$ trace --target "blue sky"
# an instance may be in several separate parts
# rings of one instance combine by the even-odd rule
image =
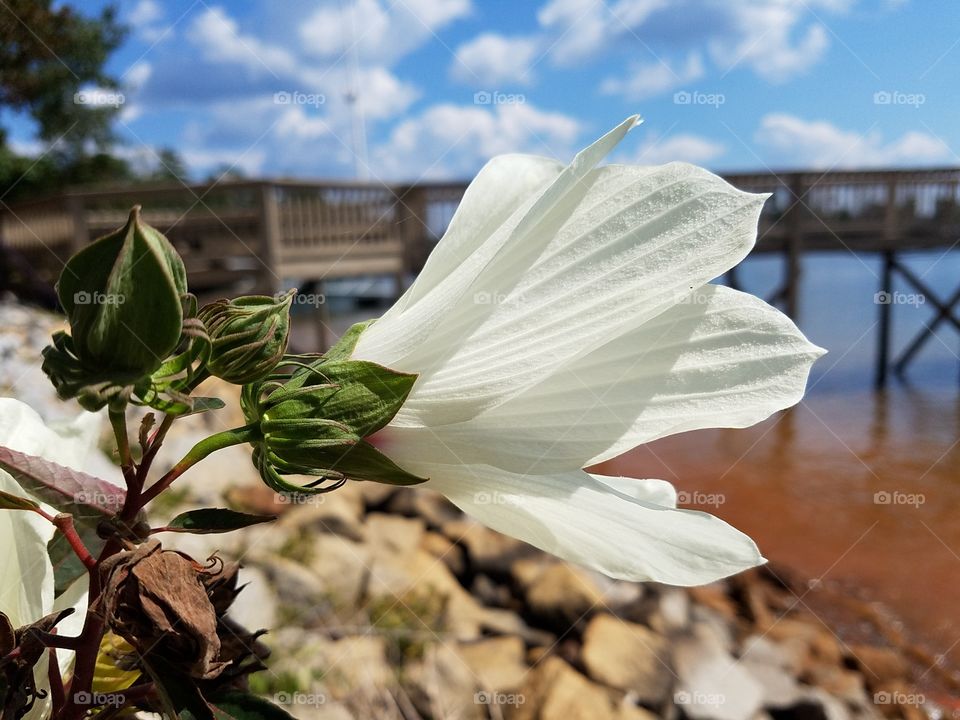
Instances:
[[[155,161],[154,149],[165,145],[180,152],[195,177],[233,163],[250,175],[403,179],[469,178],[492,154],[521,151],[565,158],[629,114],[639,112],[646,118],[612,159],[650,164],[685,159],[718,170],[773,168],[960,165],[960,104],[956,84],[960,62],[960,3],[912,0],[418,0],[130,0],[122,4],[121,15],[132,32],[108,66],[123,82],[123,109],[115,129],[130,157],[147,164]],[[25,148],[35,147],[28,121],[14,119],[13,140]],[[98,10],[101,1],[74,2],[84,13]]]

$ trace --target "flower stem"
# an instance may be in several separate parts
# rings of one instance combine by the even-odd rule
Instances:
[[[76,555],[92,575],[97,566],[97,561],[89,552],[76,530],[72,515],[65,513],[60,513],[52,518],[52,522],[63,535],[70,545]]]
[[[119,411],[112,409],[109,412],[109,418],[116,439],[121,468],[128,487],[136,481],[136,471],[132,457],[127,430],[125,414],[124,410]]]
[[[139,507],[141,508],[151,501],[167,488],[179,477],[190,468],[215,451],[234,445],[250,442],[261,437],[258,423],[245,426],[225,431],[215,434],[200,441],[167,473],[144,492],[140,499]]]

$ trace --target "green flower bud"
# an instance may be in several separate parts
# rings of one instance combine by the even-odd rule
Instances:
[[[183,302],[187,295],[186,271],[179,255],[163,235],[140,220],[140,206],[135,206],[124,227],[91,243],[68,260],[58,281],[57,292],[70,324],[70,334],[59,332],[54,335],[53,344],[43,351],[43,368],[62,399],[76,398],[87,409],[96,410],[108,403],[116,407],[125,406],[133,393],[150,390],[152,373],[159,369],[181,341],[184,315]]]
[[[198,316],[205,328],[211,344],[206,367],[211,374],[238,385],[250,383],[264,377],[274,369],[286,352],[290,322],[290,306],[296,290],[292,290],[282,297],[248,296],[230,300],[219,300],[200,309]]]
[[[157,369],[179,343],[183,318],[181,296],[187,292],[186,272],[182,261],[166,237],[140,220],[140,206],[131,209],[128,223],[121,229],[97,240],[79,251],[65,265],[57,286],[60,301],[69,319],[74,351],[81,363],[87,367],[148,375]]]
[[[249,426],[258,428],[258,439],[253,442],[255,463],[264,481],[277,492],[322,492],[338,487],[347,480],[367,480],[399,485],[412,485],[426,480],[404,471],[365,439],[385,426],[398,412],[416,380],[416,375],[397,372],[371,362],[343,359],[287,356],[280,365],[293,370],[274,374],[264,381],[243,386],[241,404]],[[310,475],[318,479],[302,487],[284,480],[283,475]],[[332,486],[322,486],[325,481],[334,481]]]

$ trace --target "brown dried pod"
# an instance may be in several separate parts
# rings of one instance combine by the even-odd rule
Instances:
[[[212,568],[198,563],[182,553],[162,549],[159,541],[153,540],[109,559],[103,566],[105,585],[97,608],[113,631],[131,644],[147,663],[154,656],[184,670],[189,676],[198,679],[211,679],[218,676],[229,663],[220,658],[221,643],[217,631],[217,612],[208,594],[206,583]]]

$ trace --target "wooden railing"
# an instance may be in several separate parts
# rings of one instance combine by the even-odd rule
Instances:
[[[363,275],[402,275],[416,272],[449,222],[467,185],[461,182],[390,186],[374,183],[285,181],[231,181],[209,186],[151,186],[78,192],[11,207],[0,205],[0,242],[32,267],[43,282],[53,283],[65,259],[84,243],[121,225],[131,205],[142,204],[144,219],[164,232],[183,255],[193,286],[201,292],[226,290],[272,292],[285,280],[309,281]],[[757,252],[784,252],[793,266],[802,250],[878,251],[940,247],[960,239],[960,170],[954,169],[728,174],[727,179],[739,188],[773,194],[762,214]]]

